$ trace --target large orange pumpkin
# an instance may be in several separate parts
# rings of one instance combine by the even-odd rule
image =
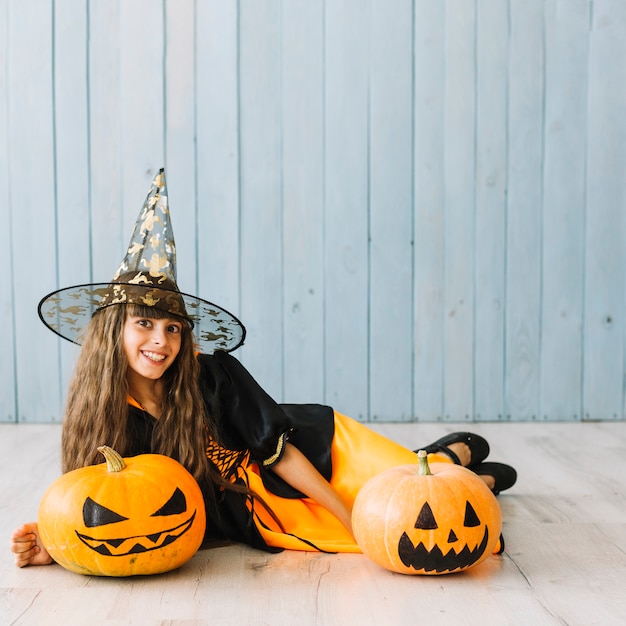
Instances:
[[[61,476],[46,490],[39,507],[38,524],[41,541],[54,560],[67,569],[82,574],[108,576],[126,576],[161,573],[179,567],[193,556],[202,543],[206,522],[204,502],[199,486],[189,472],[175,460],[162,455],[148,454],[124,459],[108,446],[98,448],[105,456],[107,463],[77,469]]]
[[[369,480],[357,494],[352,514],[352,522],[355,539],[365,555],[386,569],[405,574],[441,574],[461,571],[480,563],[491,553],[500,549],[501,513],[496,498],[482,480],[466,468],[448,463],[434,463],[429,467],[425,451],[419,451],[419,464],[401,466],[387,470]]]

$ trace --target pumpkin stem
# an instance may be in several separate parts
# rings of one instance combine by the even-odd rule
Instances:
[[[126,465],[121,455],[111,448],[105,445],[97,448],[97,450],[103,454],[106,460],[107,465],[107,469],[110,473],[122,471]]]
[[[427,458],[428,454],[425,450],[419,450],[418,453],[419,471],[419,475],[422,476],[432,475],[428,462]]]

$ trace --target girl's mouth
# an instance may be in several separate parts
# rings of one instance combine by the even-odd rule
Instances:
[[[142,351],[142,354],[146,357],[151,361],[155,363],[157,363],[161,362],[166,359],[165,355],[152,352],[148,351]]]

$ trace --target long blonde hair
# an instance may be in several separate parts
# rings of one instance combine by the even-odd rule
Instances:
[[[96,449],[99,445],[109,445],[123,455],[130,453],[131,439],[128,422],[128,385],[126,376],[128,365],[123,346],[122,331],[127,315],[154,318],[165,318],[171,315],[156,308],[131,304],[109,306],[94,314],[86,333],[68,392],[62,438],[62,463],[64,472],[103,461]],[[205,452],[208,435],[214,436],[214,424],[207,412],[199,388],[199,364],[195,356],[193,336],[190,326],[184,323],[181,335],[181,348],[176,360],[164,375],[165,389],[161,416],[155,425],[152,440],[152,451],[175,458],[188,469],[198,481],[207,476],[207,461]]]

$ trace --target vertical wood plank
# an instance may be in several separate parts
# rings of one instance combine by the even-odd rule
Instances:
[[[283,294],[282,214],[281,127],[281,4],[270,0],[240,4],[240,111],[241,215],[241,274],[242,312],[248,332],[247,342],[255,348],[244,352],[244,361],[263,387],[276,399],[282,398],[283,368],[282,364]]]
[[[536,419],[539,411],[540,341],[541,228],[543,143],[544,25],[543,0],[511,0],[511,28],[509,103],[509,192],[507,212],[507,307],[506,324],[507,414],[513,419]]]
[[[121,260],[123,251],[130,237],[130,224],[125,224],[123,217],[122,171],[125,165],[121,148],[121,90],[119,78],[119,67],[122,62],[121,52],[119,2],[89,3],[89,102],[90,170],[91,244],[92,249],[90,281],[107,281],[113,276]]]
[[[32,3],[11,3],[7,22],[10,34],[8,44],[9,71],[7,76],[8,98],[8,155],[11,192],[11,211],[14,299],[20,306],[15,321],[17,404],[19,421],[51,421],[59,417],[61,409],[59,370],[59,349],[57,339],[40,322],[37,316],[37,305],[40,298],[56,284],[57,263],[55,245],[55,204],[52,57],[53,16],[50,3],[40,1]]]
[[[8,112],[9,82],[6,70],[9,66],[8,57],[10,49],[9,42],[10,25],[9,20],[9,7],[6,0],[0,0],[0,68],[0,130],[0,218],[4,226],[0,231],[0,267],[5,268],[0,274],[0,323],[4,329],[10,330],[10,340],[5,347],[4,355],[0,362],[0,422],[17,422],[17,405],[15,371],[15,360],[17,345],[14,331],[16,314],[21,314],[21,310],[15,300],[13,290],[13,258],[11,188],[9,166],[9,135]]]
[[[444,144],[444,226],[445,230],[444,251],[444,341],[443,346],[445,363],[444,386],[444,419],[470,420],[473,416],[473,376],[474,354],[473,343],[474,321],[474,237],[475,122],[475,4],[459,0],[447,0],[446,7],[444,133],[442,137]]]
[[[120,36],[121,60],[119,67],[120,101],[120,149],[124,164],[121,173],[121,203],[123,214],[123,242],[122,257],[144,199],[155,174],[165,161],[164,142],[164,48],[163,3],[156,3],[152,0],[135,0],[131,2],[120,2]]]
[[[196,3],[196,65],[195,88],[196,159],[197,175],[195,198],[197,204],[198,294],[231,311],[237,316],[241,316],[240,287],[240,193],[239,153],[238,20],[237,2],[212,1]]]
[[[474,303],[475,318],[474,341],[474,419],[479,420],[501,420],[504,414],[504,383],[505,377],[504,354],[505,278],[505,228],[507,185],[507,110],[509,39],[509,4],[500,0],[482,0],[476,3],[476,156]]]
[[[585,320],[583,398],[585,419],[614,419],[623,417],[624,357],[625,249],[624,242],[625,222],[626,180],[622,174],[626,169],[626,127],[623,114],[626,101],[626,75],[623,63],[616,62],[626,54],[626,5],[618,1],[603,0],[593,3],[593,19],[590,37],[589,82],[589,124],[588,137],[585,260]]]
[[[136,219],[152,179],[159,167],[164,164],[163,71],[163,21],[162,4],[156,12],[149,0],[130,3],[96,3],[90,6],[90,108],[91,130],[93,265],[94,281],[108,280],[115,272],[124,254]]]
[[[431,421],[441,419],[443,412],[443,322],[444,236],[443,207],[444,199],[443,116],[445,61],[444,57],[445,3],[415,0],[414,41],[415,74],[414,83],[414,311],[415,319],[414,414],[417,420]]]
[[[195,80],[196,20],[194,0],[166,0],[164,17],[165,37],[164,45],[165,135],[165,161],[172,225],[175,236],[177,256],[177,278],[180,289],[185,292],[198,293],[197,274],[196,190],[195,107]]]
[[[54,74],[55,114],[54,118],[56,186],[57,210],[56,214],[58,273],[57,288],[82,284],[90,281],[90,218],[89,195],[90,174],[89,167],[88,74],[87,61],[88,57],[87,6],[83,0],[58,0],[54,5]],[[61,354],[61,392],[64,397],[78,352],[78,348],[66,341],[59,339]],[[56,285],[49,285],[48,290],[52,290]]]
[[[370,2],[359,0],[339,0],[326,3],[325,58],[325,112],[326,118],[325,141],[325,268],[326,272],[325,299],[326,402],[360,420],[366,420],[369,414],[368,395],[368,204],[368,158],[369,154],[368,119],[368,54]]]
[[[312,3],[307,0],[292,0],[282,3],[282,116],[283,120],[282,141],[283,194],[284,306],[284,398],[290,402],[321,402],[324,397],[324,278],[323,274],[324,200],[323,164],[324,160],[323,60],[324,12],[322,3]]]
[[[587,119],[587,70],[590,5],[588,0],[568,1],[552,0],[546,3],[546,88],[545,155],[543,195],[542,337],[541,350],[541,419],[581,419],[582,342],[584,267],[584,228]]]
[[[380,0],[373,0],[371,8],[370,131],[370,159],[369,176],[370,198],[370,326],[369,331],[370,387],[370,415],[373,420],[409,420],[412,416],[412,208],[412,91],[413,85],[412,40],[412,2],[395,0],[391,3]]]

